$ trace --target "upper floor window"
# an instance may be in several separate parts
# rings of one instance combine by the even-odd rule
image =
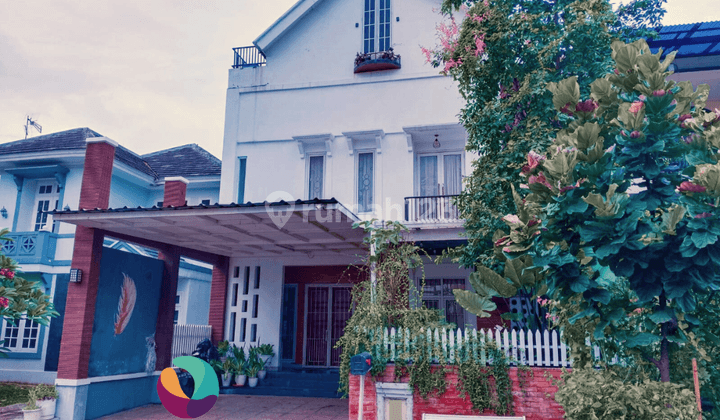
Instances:
[[[308,160],[308,199],[323,198],[324,165],[324,156],[310,156]]]
[[[59,202],[59,187],[56,182],[44,181],[38,181],[38,188],[35,200],[35,207],[36,211],[34,223],[34,231],[39,231],[45,229],[48,224],[48,211],[56,210]]]
[[[363,35],[363,52],[368,53],[380,51],[387,51],[391,46],[390,29],[390,0],[364,0]]]
[[[373,163],[374,153],[358,153],[358,178],[357,182],[358,188],[358,212],[371,212],[373,209]]]
[[[425,197],[444,195],[456,195],[460,194],[462,186],[462,156],[458,153],[450,153],[448,154],[443,154],[423,155],[419,156],[418,181],[418,195]]]

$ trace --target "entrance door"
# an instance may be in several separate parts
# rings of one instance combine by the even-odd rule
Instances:
[[[350,316],[351,298],[351,288],[347,286],[333,286],[308,286],[307,293],[307,303],[306,310],[307,322],[305,342],[305,364],[309,366],[319,366],[324,367],[339,366],[341,350],[332,348],[343,334],[346,323]]]

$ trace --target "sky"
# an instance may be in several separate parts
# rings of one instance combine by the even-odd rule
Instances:
[[[41,125],[44,134],[82,127],[88,127],[139,154],[143,154],[194,142],[221,158],[228,69],[232,66],[233,47],[247,46],[294,4],[295,0],[101,0],[81,2],[77,0],[0,1],[0,144],[24,138],[24,124],[28,115]],[[668,0],[664,25],[720,20],[720,0]],[[39,135],[31,126],[30,136]]]

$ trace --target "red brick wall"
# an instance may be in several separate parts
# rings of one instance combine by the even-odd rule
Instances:
[[[209,324],[212,328],[212,341],[216,343],[224,339],[224,331],[226,295],[227,294],[229,262],[225,256],[218,265],[213,266],[211,285],[209,312]]]
[[[68,290],[58,368],[58,378],[67,379],[80,379],[87,378],[90,347],[92,336],[96,298],[98,291],[99,274],[102,251],[103,235],[98,233],[95,229],[78,226],[76,230],[72,263],[71,267],[81,269],[83,274],[81,283],[70,283]],[[80,196],[79,209],[108,208],[115,147],[108,142],[87,143]]]
[[[185,182],[177,180],[173,180],[171,181],[166,181],[164,186],[164,190],[163,207],[173,206],[175,207],[184,206],[186,202],[186,195],[187,185]]]
[[[562,420],[564,413],[560,405],[550,398],[546,394],[554,395],[557,389],[544,375],[547,373],[558,379],[561,373],[560,369],[531,368],[534,376],[528,377],[524,393],[520,387],[517,375],[518,368],[510,368],[510,377],[513,383],[514,408],[516,416],[526,416],[526,420]],[[474,415],[496,415],[490,411],[479,413],[472,409],[471,402],[460,397],[456,388],[457,382],[457,373],[447,373],[446,378],[447,386],[445,394],[439,397],[429,397],[426,401],[415,392],[413,402],[413,420],[422,420],[422,413],[443,414]],[[375,380],[368,375],[365,380],[365,385],[363,409],[363,420],[376,420],[377,410],[376,403]],[[359,376],[351,375],[350,381],[349,404],[349,420],[358,420],[358,411],[360,380]],[[394,365],[389,365],[383,377],[377,380],[383,382],[394,382]],[[409,382],[408,376],[402,378],[400,382]]]
[[[298,290],[297,303],[296,346],[295,363],[302,364],[303,358],[304,327],[305,317],[305,299],[306,285],[311,284],[343,284],[350,285],[358,279],[359,274],[358,270],[352,267],[344,266],[291,266],[285,267],[284,284],[298,284]]]

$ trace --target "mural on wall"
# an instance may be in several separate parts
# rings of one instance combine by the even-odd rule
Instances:
[[[153,336],[155,332],[164,264],[160,260],[107,248],[104,248],[101,261],[99,286],[97,298],[90,353],[89,377],[145,372],[151,370],[149,342],[148,338]],[[152,355],[154,356],[154,341]]]

